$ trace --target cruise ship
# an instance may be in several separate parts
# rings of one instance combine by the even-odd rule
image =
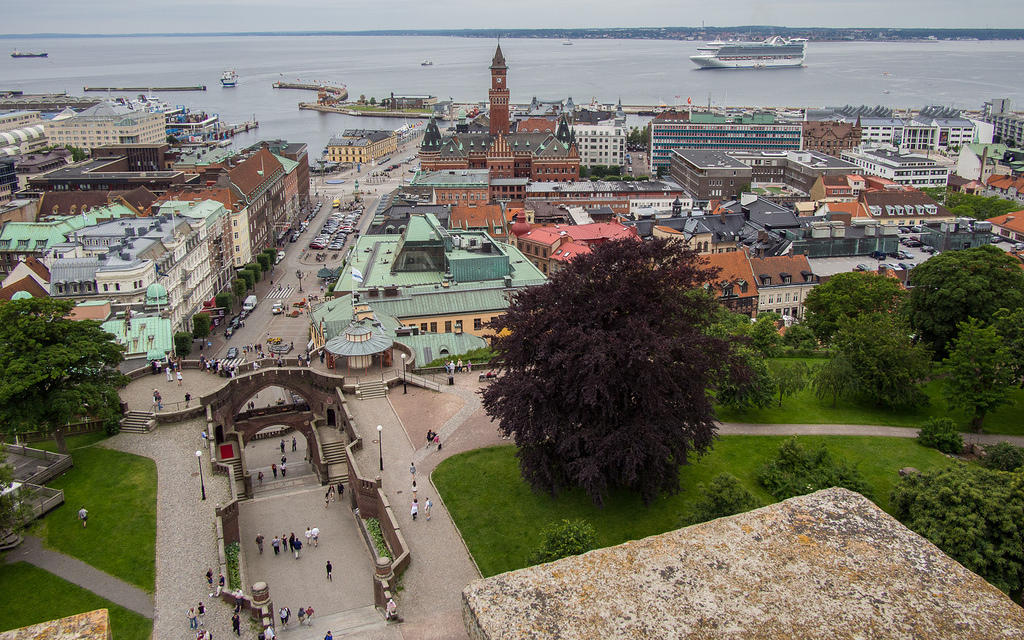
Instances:
[[[700,69],[714,69],[718,68],[745,69],[800,67],[804,63],[806,38],[794,38],[786,39],[779,36],[774,36],[762,42],[728,42],[718,41],[710,42],[698,48],[697,54],[689,57]]]

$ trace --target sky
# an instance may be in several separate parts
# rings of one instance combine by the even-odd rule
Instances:
[[[751,0],[632,0],[613,2],[606,0],[524,0],[387,0],[380,2],[345,0],[174,0],[49,0],[27,3],[0,0],[0,34],[54,33],[132,33],[400,29],[411,28],[546,28],[644,26],[699,26],[762,25],[848,27],[907,27],[1024,28],[1024,3],[1019,0]]]

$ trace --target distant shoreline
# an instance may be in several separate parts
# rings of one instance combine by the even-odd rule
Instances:
[[[655,27],[591,28],[565,29],[410,29],[339,31],[310,30],[296,31],[264,31],[189,33],[56,33],[0,34],[0,39],[39,39],[171,37],[250,37],[413,36],[436,37],[558,39],[585,40],[616,39],[698,41],[723,37],[734,39],[762,39],[776,35],[787,37],[804,37],[816,42],[903,42],[984,41],[1012,41],[1024,39],[1024,29],[1012,29],[922,28],[918,29],[876,28],[785,27],[752,25],[731,27]]]

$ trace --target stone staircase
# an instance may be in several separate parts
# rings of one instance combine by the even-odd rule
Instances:
[[[348,475],[347,454],[345,449],[346,443],[340,440],[335,442],[325,442],[321,444],[321,448],[328,471],[328,484],[334,484],[340,482],[348,484]]]
[[[221,461],[221,463],[230,466],[232,470],[232,479],[235,481],[239,481],[243,480],[242,463],[241,459],[237,457]]]
[[[153,427],[153,422],[154,414],[151,412],[131,410],[120,420],[120,428],[121,432],[132,433],[148,433]]]
[[[323,638],[327,630],[331,630],[334,638],[339,639],[344,638],[354,640],[358,639],[375,640],[390,637],[399,637],[400,633],[390,633],[386,628],[390,625],[384,621],[383,616],[373,605],[358,608],[322,616],[315,615],[311,627],[295,627],[302,632],[297,638],[308,639],[316,639]],[[294,630],[290,629],[279,633],[279,637],[289,637]]]
[[[371,381],[359,382],[357,386],[357,394],[360,399],[380,398],[386,396],[387,388],[383,381],[379,380],[369,380]]]

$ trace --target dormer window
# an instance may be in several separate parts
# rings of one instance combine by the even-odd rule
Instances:
[[[741,293],[746,293],[748,289],[748,284],[747,282],[743,280],[739,280],[738,284],[740,285],[740,289]]]

